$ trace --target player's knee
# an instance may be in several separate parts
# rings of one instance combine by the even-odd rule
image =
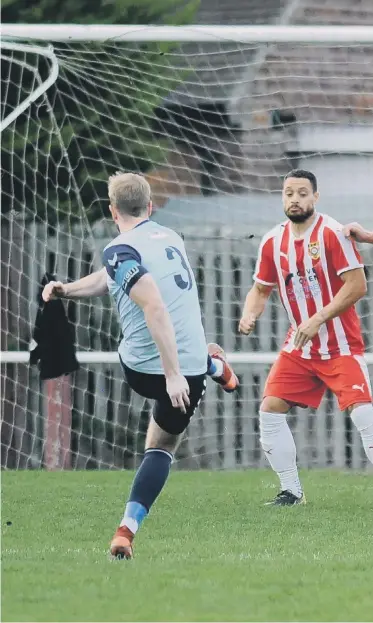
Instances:
[[[156,423],[153,417],[151,417],[148,429],[146,438],[145,449],[158,448],[166,450],[169,452],[174,453],[176,450],[180,440],[181,435],[176,434],[172,434],[165,431]]]
[[[175,453],[179,444],[179,436],[174,436],[168,435],[167,437],[149,438],[146,439],[145,450],[154,449],[159,449],[164,450],[172,454]]]
[[[347,408],[349,415],[352,415],[353,411],[357,409],[359,407],[363,406],[367,404],[371,406],[373,406],[372,403],[355,403],[351,405]]]
[[[290,410],[290,406],[287,402],[280,398],[272,396],[268,396],[263,399],[260,408],[261,413],[278,413],[285,414]]]
[[[357,403],[349,408],[349,412],[352,420],[359,432],[369,429],[372,430],[373,428],[373,405],[370,403]]]
[[[262,447],[265,452],[269,451],[273,442],[273,437],[277,435],[282,427],[286,421],[286,414],[260,411],[259,423],[260,441]]]

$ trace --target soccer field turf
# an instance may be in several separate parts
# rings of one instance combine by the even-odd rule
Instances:
[[[2,476],[3,499],[2,516],[2,621],[372,621],[373,612],[373,475],[312,471],[302,474],[308,505],[289,508],[264,507],[263,502],[276,494],[275,478],[271,472],[250,470],[245,472],[173,472],[167,486],[138,534],[133,561],[109,561],[108,544],[120,518],[132,474],[128,472],[5,472]]]

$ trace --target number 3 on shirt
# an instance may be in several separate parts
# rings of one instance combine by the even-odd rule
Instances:
[[[180,289],[184,290],[188,289],[189,291],[192,287],[193,283],[192,275],[186,262],[185,259],[179,249],[170,246],[165,249],[168,260],[175,260],[179,259],[182,267],[187,273],[187,281],[185,281],[182,275],[178,274],[174,275],[174,279],[176,284]]]

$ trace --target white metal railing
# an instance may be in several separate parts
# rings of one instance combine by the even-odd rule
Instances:
[[[256,365],[271,364],[277,359],[277,353],[273,352],[231,352],[227,354],[228,361],[233,364],[249,364]],[[77,360],[83,364],[115,364],[119,363],[119,356],[117,352],[99,351],[77,351]],[[27,351],[2,351],[0,354],[0,363],[4,364],[11,363],[29,363],[30,353]],[[373,354],[369,353],[364,356],[368,365],[373,365]]]

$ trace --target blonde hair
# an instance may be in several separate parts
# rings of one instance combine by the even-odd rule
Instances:
[[[140,216],[147,211],[148,206],[151,200],[151,189],[149,184],[143,176],[137,174],[118,172],[109,178],[108,183],[108,192],[111,205],[115,207],[122,216]]]

